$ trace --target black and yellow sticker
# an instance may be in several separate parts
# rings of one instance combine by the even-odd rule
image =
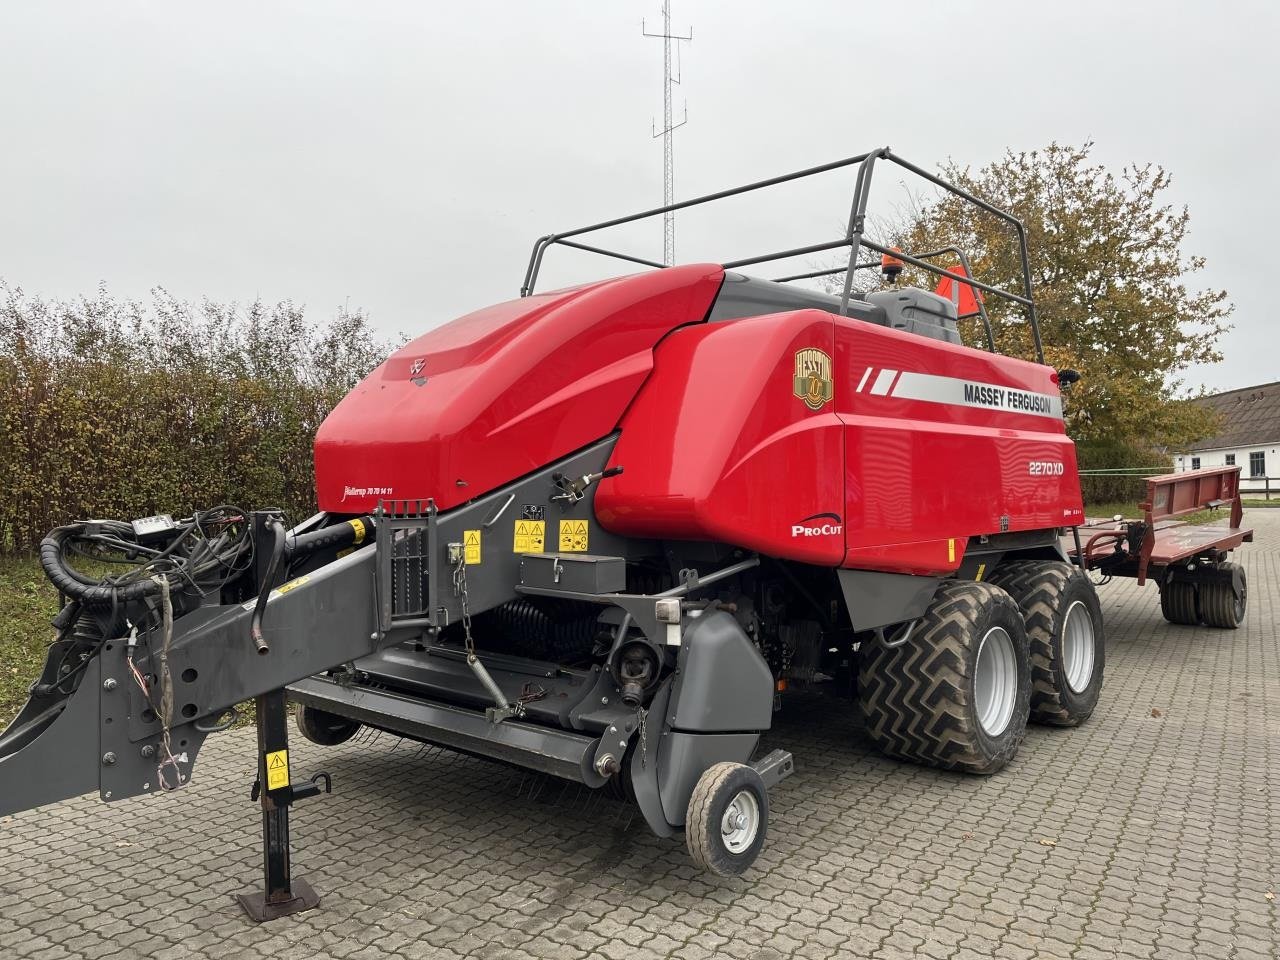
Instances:
[[[464,551],[464,563],[469,566],[482,564],[481,541],[481,532],[478,528],[474,530],[465,530],[463,535]]]
[[[310,580],[309,576],[301,576],[282,585],[276,589],[273,593],[282,595],[306,584]]]
[[[545,520],[526,520],[522,519],[514,522],[514,543],[513,552],[518,553],[539,553],[544,551],[545,537]]]
[[[267,782],[266,786],[267,790],[276,790],[289,786],[290,782],[287,750],[270,752],[265,755],[265,761]]]
[[[588,551],[589,531],[588,521],[584,519],[561,519],[559,526],[559,551],[564,552],[584,552]]]

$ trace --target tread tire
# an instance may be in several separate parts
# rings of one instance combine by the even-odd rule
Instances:
[[[1247,607],[1247,580],[1243,568],[1232,562],[1223,562],[1216,565],[1220,576],[1225,574],[1225,578],[1200,583],[1200,610],[1204,623],[1208,626],[1221,629],[1235,629],[1242,623]],[[1232,581],[1238,571],[1243,590],[1238,598],[1235,592]]]
[[[1186,581],[1168,580],[1160,588],[1161,611],[1165,619],[1170,623],[1193,626],[1199,624],[1200,616],[1198,608],[1195,584]]]
[[[738,876],[747,870],[756,859],[766,840],[769,812],[768,792],[758,772],[750,766],[732,762],[721,762],[713,765],[704,772],[695,786],[688,805],[685,824],[686,842],[691,857],[697,865],[717,875],[727,877]],[[759,806],[760,821],[759,828],[752,844],[741,853],[735,854],[725,846],[721,832],[721,822],[731,800],[743,789],[752,790]]]
[[[303,737],[312,743],[323,746],[335,746],[349,741],[361,730],[362,724],[357,721],[301,704],[296,704],[295,717],[296,726]]]
[[[1018,606],[1005,591],[985,583],[950,580],[940,585],[929,607],[904,644],[891,648],[876,640],[863,643],[859,651],[858,700],[868,735],[884,755],[935,767],[977,774],[994,774],[1014,757],[1024,737],[1029,713],[1031,674],[1025,627]],[[1003,732],[994,738],[981,728],[977,717],[974,671],[982,638],[995,626],[1004,627],[1013,642],[1017,685],[1013,713]]]
[[[1059,561],[1018,560],[1001,566],[989,578],[988,582],[1005,590],[1020,606],[1026,626],[1032,673],[1030,716],[1033,721],[1054,726],[1077,726],[1089,718],[1096,706],[1103,683],[1105,664],[1105,637],[1100,603],[1095,589],[1087,574],[1074,565]],[[1077,602],[1084,602],[1093,624],[1094,648],[1093,672],[1083,691],[1073,691],[1066,679],[1062,642],[1067,611]]]

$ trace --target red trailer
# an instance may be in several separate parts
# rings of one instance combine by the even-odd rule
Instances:
[[[1072,559],[1088,570],[1096,570],[1107,576],[1135,577],[1140,585],[1153,578],[1159,587],[1162,613],[1172,623],[1234,629],[1242,622],[1247,604],[1247,580],[1242,566],[1226,559],[1230,552],[1253,539],[1253,530],[1242,526],[1243,516],[1239,466],[1223,466],[1147,478],[1142,520],[1090,520],[1076,529],[1068,548]],[[1211,523],[1187,523],[1178,519],[1198,512],[1225,510],[1224,519]]]

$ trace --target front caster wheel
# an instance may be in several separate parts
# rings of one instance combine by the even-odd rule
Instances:
[[[754,862],[765,842],[769,809],[767,790],[760,776],[753,768],[740,763],[722,762],[711,766],[700,778],[690,799],[685,825],[688,850],[695,863],[719,876],[739,876]]]

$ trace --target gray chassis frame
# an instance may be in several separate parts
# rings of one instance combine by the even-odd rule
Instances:
[[[563,519],[594,519],[594,485],[576,503],[555,504],[554,472],[573,478],[605,469],[616,438],[611,437],[490,494],[436,517],[427,562],[438,606],[430,615],[441,625],[461,617],[461,601],[452,588],[449,552],[467,530],[483,530],[483,564],[467,567],[471,610],[478,613],[527,593],[583,600],[618,609],[657,647],[676,646],[676,667],[651,696],[643,732],[639,710],[625,706],[609,669],[577,670],[479,651],[493,678],[511,699],[532,679],[549,693],[515,716],[494,723],[484,712],[493,702],[457,650],[431,644],[432,628],[386,621],[375,569],[379,551],[367,547],[319,567],[271,593],[263,623],[270,651],[260,656],[248,638],[253,602],[202,607],[176,620],[167,662],[175,685],[175,720],[168,734],[179,768],[168,772],[169,785],[189,783],[200,747],[236,703],[286,686],[294,700],[399,734],[599,787],[609,779],[598,771],[607,752],[626,765],[631,793],[650,828],[663,837],[681,829],[689,797],[701,773],[718,761],[748,762],[771,722],[774,680],[765,661],[732,616],[712,608],[687,611],[674,633],[655,619],[655,597],[557,586],[546,578],[547,569],[571,565],[575,571],[652,550],[657,545],[617,538],[591,523],[592,555],[511,553],[513,504],[544,506],[548,533]],[[29,701],[0,742],[0,816],[98,789],[106,802],[161,791],[156,765],[163,732],[130,676],[129,658],[145,673],[159,668],[123,638],[105,642],[71,695],[54,704]],[[777,749],[753,764],[769,787],[794,771],[791,754]],[[344,681],[327,673],[351,664],[359,677],[397,676],[415,695]],[[689,571],[673,595],[690,594],[720,578]],[[590,575],[573,577],[577,587],[593,582]]]

